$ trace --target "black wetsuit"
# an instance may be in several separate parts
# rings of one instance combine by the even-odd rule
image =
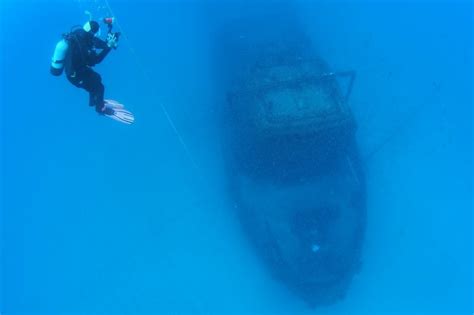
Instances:
[[[68,57],[65,63],[65,69],[66,75],[69,81],[76,86],[84,89],[89,92],[89,106],[95,106],[98,112],[102,112],[104,105],[104,86],[102,83],[101,76],[91,68],[102,61],[111,50],[108,46],[106,42],[96,37],[91,33],[87,32],[82,29],[77,29],[68,35],[69,52]],[[96,53],[96,49],[101,49],[100,53]]]

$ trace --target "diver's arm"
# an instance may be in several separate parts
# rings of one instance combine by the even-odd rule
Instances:
[[[103,60],[111,50],[110,48],[106,48],[108,49],[104,49],[99,53],[98,54],[94,51],[93,51],[89,54],[88,59],[87,65],[92,67],[103,61]]]
[[[100,53],[96,54],[93,55],[91,59],[91,66],[95,65],[103,61],[103,60],[108,54],[111,50],[107,45],[106,48],[102,49],[102,50]]]
[[[93,41],[93,48],[96,49],[101,49],[100,53],[96,53],[93,49],[89,57],[89,66],[94,66],[99,63],[102,62],[107,55],[110,51],[111,49],[107,44],[106,42],[98,38],[94,38]]]
[[[95,37],[93,39],[93,44],[94,48],[100,49],[104,49],[108,48],[107,42],[99,38]]]
[[[107,55],[113,47],[115,49],[117,46],[118,36],[119,38],[120,33],[111,33],[109,32],[107,39],[107,41],[104,41],[98,38],[93,38],[93,50],[92,48],[93,54],[92,53],[90,57],[89,60],[89,66],[93,66],[103,61],[103,60]],[[102,49],[100,53],[99,54],[95,53],[94,49]]]

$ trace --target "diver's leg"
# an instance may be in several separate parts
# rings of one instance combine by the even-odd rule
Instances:
[[[68,75],[67,78],[73,85],[79,88],[81,88],[85,90],[89,93],[89,106],[95,106],[96,101],[95,100],[95,95],[96,94],[92,93],[93,89],[94,88],[92,83],[93,81],[93,74],[88,70],[90,69],[82,69],[84,70],[74,72],[74,75]]]
[[[98,73],[94,72],[93,83],[93,87],[90,93],[93,95],[94,106],[96,107],[96,111],[101,113],[103,112],[105,108],[104,95],[105,89],[103,84],[102,83],[100,75]]]
[[[95,106],[97,112],[102,113],[104,110],[104,91],[105,89],[102,83],[101,76],[90,68],[88,68],[82,75],[82,87],[89,92],[89,106]]]

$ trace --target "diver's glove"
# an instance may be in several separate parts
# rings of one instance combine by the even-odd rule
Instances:
[[[114,49],[118,47],[118,35],[117,37],[116,33],[108,33],[107,38],[107,46],[110,48],[114,48]]]

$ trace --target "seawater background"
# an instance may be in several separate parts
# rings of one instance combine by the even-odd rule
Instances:
[[[472,234],[472,119],[472,3],[459,1],[349,2],[309,1],[295,4],[319,53],[336,70],[355,69],[359,74],[352,94],[352,105],[359,124],[358,138],[367,167],[368,187],[368,222],[362,270],[355,278],[344,302],[313,311],[271,278],[242,233],[227,192],[218,114],[225,98],[218,78],[212,70],[227,61],[215,59],[213,33],[227,17],[235,14],[227,2],[139,1],[109,1],[127,37],[97,68],[106,84],[106,96],[121,101],[136,114],[136,125],[129,127],[97,115],[87,105],[87,93],[70,85],[64,77],[56,78],[48,74],[51,54],[62,32],[85,21],[84,9],[98,16],[107,14],[103,1],[4,1],[0,3],[2,194],[2,312],[8,314],[102,313],[221,314],[396,314],[468,314],[472,312]],[[166,120],[159,104],[165,105],[188,147],[188,155]]]

